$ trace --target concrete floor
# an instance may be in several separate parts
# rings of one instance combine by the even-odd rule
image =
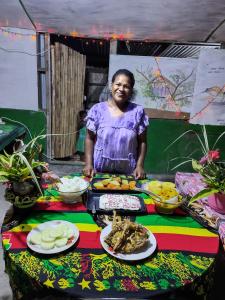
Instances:
[[[221,246],[220,252],[218,258],[215,276],[215,282],[213,290],[211,295],[203,300],[224,300],[225,298],[224,277],[225,279],[225,252]],[[4,271],[4,263],[2,247],[2,242],[0,245],[0,300],[13,300],[12,292],[9,284],[9,280],[7,275]],[[61,164],[51,164],[49,168],[59,176],[75,172],[82,172],[82,166],[77,167],[73,165],[69,164],[65,164],[59,163]],[[4,188],[0,183],[0,227],[6,212],[11,204],[4,200]],[[181,299],[176,299],[179,300]]]

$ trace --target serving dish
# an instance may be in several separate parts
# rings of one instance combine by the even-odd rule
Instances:
[[[122,193],[136,193],[135,188],[137,184],[137,182],[133,179],[135,178],[125,178],[118,176],[111,176],[113,177],[105,178],[93,178],[91,183],[91,187],[93,191],[98,192],[106,191],[109,192],[118,192],[118,191]]]
[[[146,207],[144,201],[144,199],[137,194],[132,195],[136,197],[137,197],[140,203],[140,208],[136,210],[126,209],[109,209],[105,210],[100,208],[99,200],[100,202],[100,197],[106,194],[109,194],[107,190],[107,192],[98,192],[88,191],[88,195],[86,205],[87,209],[94,214],[95,213],[101,213],[108,214],[112,214],[113,210],[115,210],[119,213],[125,215],[145,214],[146,212]],[[124,196],[126,196],[123,192],[121,195]],[[115,195],[119,195],[121,194],[116,193],[118,194],[112,194]],[[128,197],[129,196],[131,196],[131,194],[127,194]]]
[[[59,253],[66,250],[75,244],[79,237],[79,231],[77,227],[73,224],[69,222],[61,220],[53,220],[55,221],[50,221],[39,224],[39,225],[31,230],[27,236],[27,239],[26,239],[28,247],[32,250],[38,253],[45,254],[54,254]],[[65,226],[70,232],[70,237],[67,238],[68,241],[67,241],[66,245],[59,247],[61,246],[55,246],[51,249],[43,249],[39,243],[35,244],[32,241],[32,236],[34,239],[34,235],[40,234],[41,233],[48,228],[52,229],[52,230],[56,231],[56,228],[59,228],[59,226]],[[57,239],[56,237],[55,240]]]
[[[129,254],[124,254],[112,251],[108,245],[107,243],[106,245],[105,239],[112,230],[112,225],[110,224],[107,226],[101,231],[100,240],[102,246],[105,250],[107,252],[111,255],[119,259],[127,261],[135,261],[144,259],[148,257],[153,254],[157,246],[156,238],[150,230],[147,230],[148,236],[148,240],[145,246],[134,252]]]

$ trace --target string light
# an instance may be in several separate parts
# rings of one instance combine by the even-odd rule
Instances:
[[[1,27],[0,28],[0,29],[2,32],[4,36],[10,36],[14,39],[16,37],[20,38],[21,37],[26,36],[24,37],[29,37],[32,39],[30,40],[36,41],[36,35],[33,33],[18,32],[12,31],[8,29]]]

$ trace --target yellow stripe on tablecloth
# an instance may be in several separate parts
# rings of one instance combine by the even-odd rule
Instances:
[[[188,227],[170,226],[144,226],[148,229],[153,233],[175,234],[179,234],[195,236],[202,236],[215,237],[218,235],[214,233],[213,233],[208,230],[204,228],[194,228]]]
[[[94,232],[101,229],[95,224],[88,224],[78,223],[74,223],[74,225],[76,225],[78,227],[79,231]],[[20,225],[15,227],[10,230],[12,232],[27,232],[31,231],[31,230],[39,225],[40,224],[20,224]]]
[[[215,237],[218,235],[216,234],[211,232],[204,228],[196,228],[172,226],[144,226],[148,229],[153,233],[174,234],[178,234],[194,236],[202,236]],[[78,227],[79,231],[88,232],[95,232],[98,230],[102,230],[95,224],[94,224],[73,223]],[[21,225],[15,227],[10,230],[12,232],[28,232],[39,225],[40,224],[19,224]]]

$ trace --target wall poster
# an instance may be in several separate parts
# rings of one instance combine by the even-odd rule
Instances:
[[[221,49],[202,49],[199,57],[197,70],[196,73],[196,80],[192,105],[191,110],[190,123],[197,124],[221,125],[225,125],[225,50]]]
[[[162,57],[140,56],[116,55],[110,55],[109,74],[109,83],[113,75],[118,69],[124,68],[130,70],[135,75],[135,89],[136,93],[133,101],[144,106],[144,108],[160,113],[165,112],[173,112],[173,115],[177,114],[177,119],[183,112],[190,113],[192,100],[193,96],[195,79],[197,63],[197,59],[187,58],[176,58]]]

